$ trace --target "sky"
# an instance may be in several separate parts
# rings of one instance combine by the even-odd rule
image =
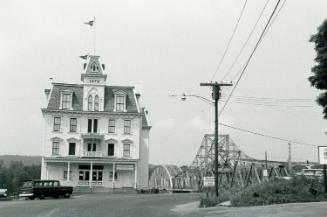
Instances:
[[[142,104],[149,112],[149,122],[153,126],[150,136],[150,164],[164,164],[189,165],[193,160],[202,140],[204,134],[214,132],[214,113],[213,106],[195,97],[188,97],[184,102],[180,98],[181,94],[194,95],[211,98],[211,90],[207,87],[200,87],[200,82],[221,81],[249,34],[266,1],[260,0],[248,0],[238,27],[222,64],[212,80],[213,75],[228,43],[245,0],[137,0],[69,1],[65,0],[47,1],[41,0],[19,1],[2,1],[0,11],[1,28],[0,35],[0,121],[0,154],[42,155],[42,134],[44,123],[40,109],[45,106],[44,89],[50,87],[50,76],[55,82],[80,83],[83,62],[77,56],[93,52],[93,33],[91,28],[83,23],[96,17],[96,54],[101,56],[101,62],[106,64],[107,85],[136,85],[142,94]],[[327,17],[327,1],[287,0],[285,4],[259,46],[226,107],[220,117],[220,122],[244,129],[313,145],[303,145],[292,143],[292,161],[317,161],[317,145],[326,145],[327,123],[322,117],[322,109],[314,101],[320,92],[311,86],[307,79],[312,74],[311,69],[314,65],[315,50],[313,44],[309,42],[310,36],[317,32],[317,28]],[[237,146],[248,155],[262,160],[266,151],[270,160],[286,160],[288,156],[288,143],[219,126],[219,134],[229,134]],[[235,83],[238,74],[252,50],[277,1],[270,0],[258,25],[243,52],[228,76],[224,81]],[[226,86],[222,91],[223,98],[229,94],[232,88]],[[219,110],[225,102],[220,100]]]

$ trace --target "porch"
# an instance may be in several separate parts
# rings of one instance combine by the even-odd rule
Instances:
[[[66,185],[76,187],[101,188],[108,188],[112,189],[119,188],[131,188],[136,189],[137,185],[137,162],[93,162],[79,162],[71,161],[63,162],[45,161],[46,167],[45,175],[41,179],[53,179],[60,180],[61,185]]]

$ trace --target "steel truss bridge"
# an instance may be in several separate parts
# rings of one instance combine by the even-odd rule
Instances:
[[[231,187],[237,185],[244,187],[256,183],[260,183],[268,179],[275,177],[288,177],[289,173],[285,167],[285,162],[270,161],[258,160],[250,157],[240,150],[230,137],[229,135],[218,135],[218,172],[219,186]],[[208,176],[214,176],[214,134],[205,134],[193,161],[189,167],[180,167],[173,165],[160,165],[155,168],[154,169],[150,176],[149,184],[150,188],[165,190],[176,192],[181,191],[200,191],[203,187],[203,177]]]

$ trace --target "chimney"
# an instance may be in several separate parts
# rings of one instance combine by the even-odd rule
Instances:
[[[50,89],[45,89],[44,91],[46,98],[47,101],[49,98],[50,93]]]

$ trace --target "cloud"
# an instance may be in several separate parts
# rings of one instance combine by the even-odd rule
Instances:
[[[167,118],[169,119],[165,119],[157,121],[154,125],[155,127],[166,128],[170,128],[174,126],[175,124],[175,119],[171,118]]]

